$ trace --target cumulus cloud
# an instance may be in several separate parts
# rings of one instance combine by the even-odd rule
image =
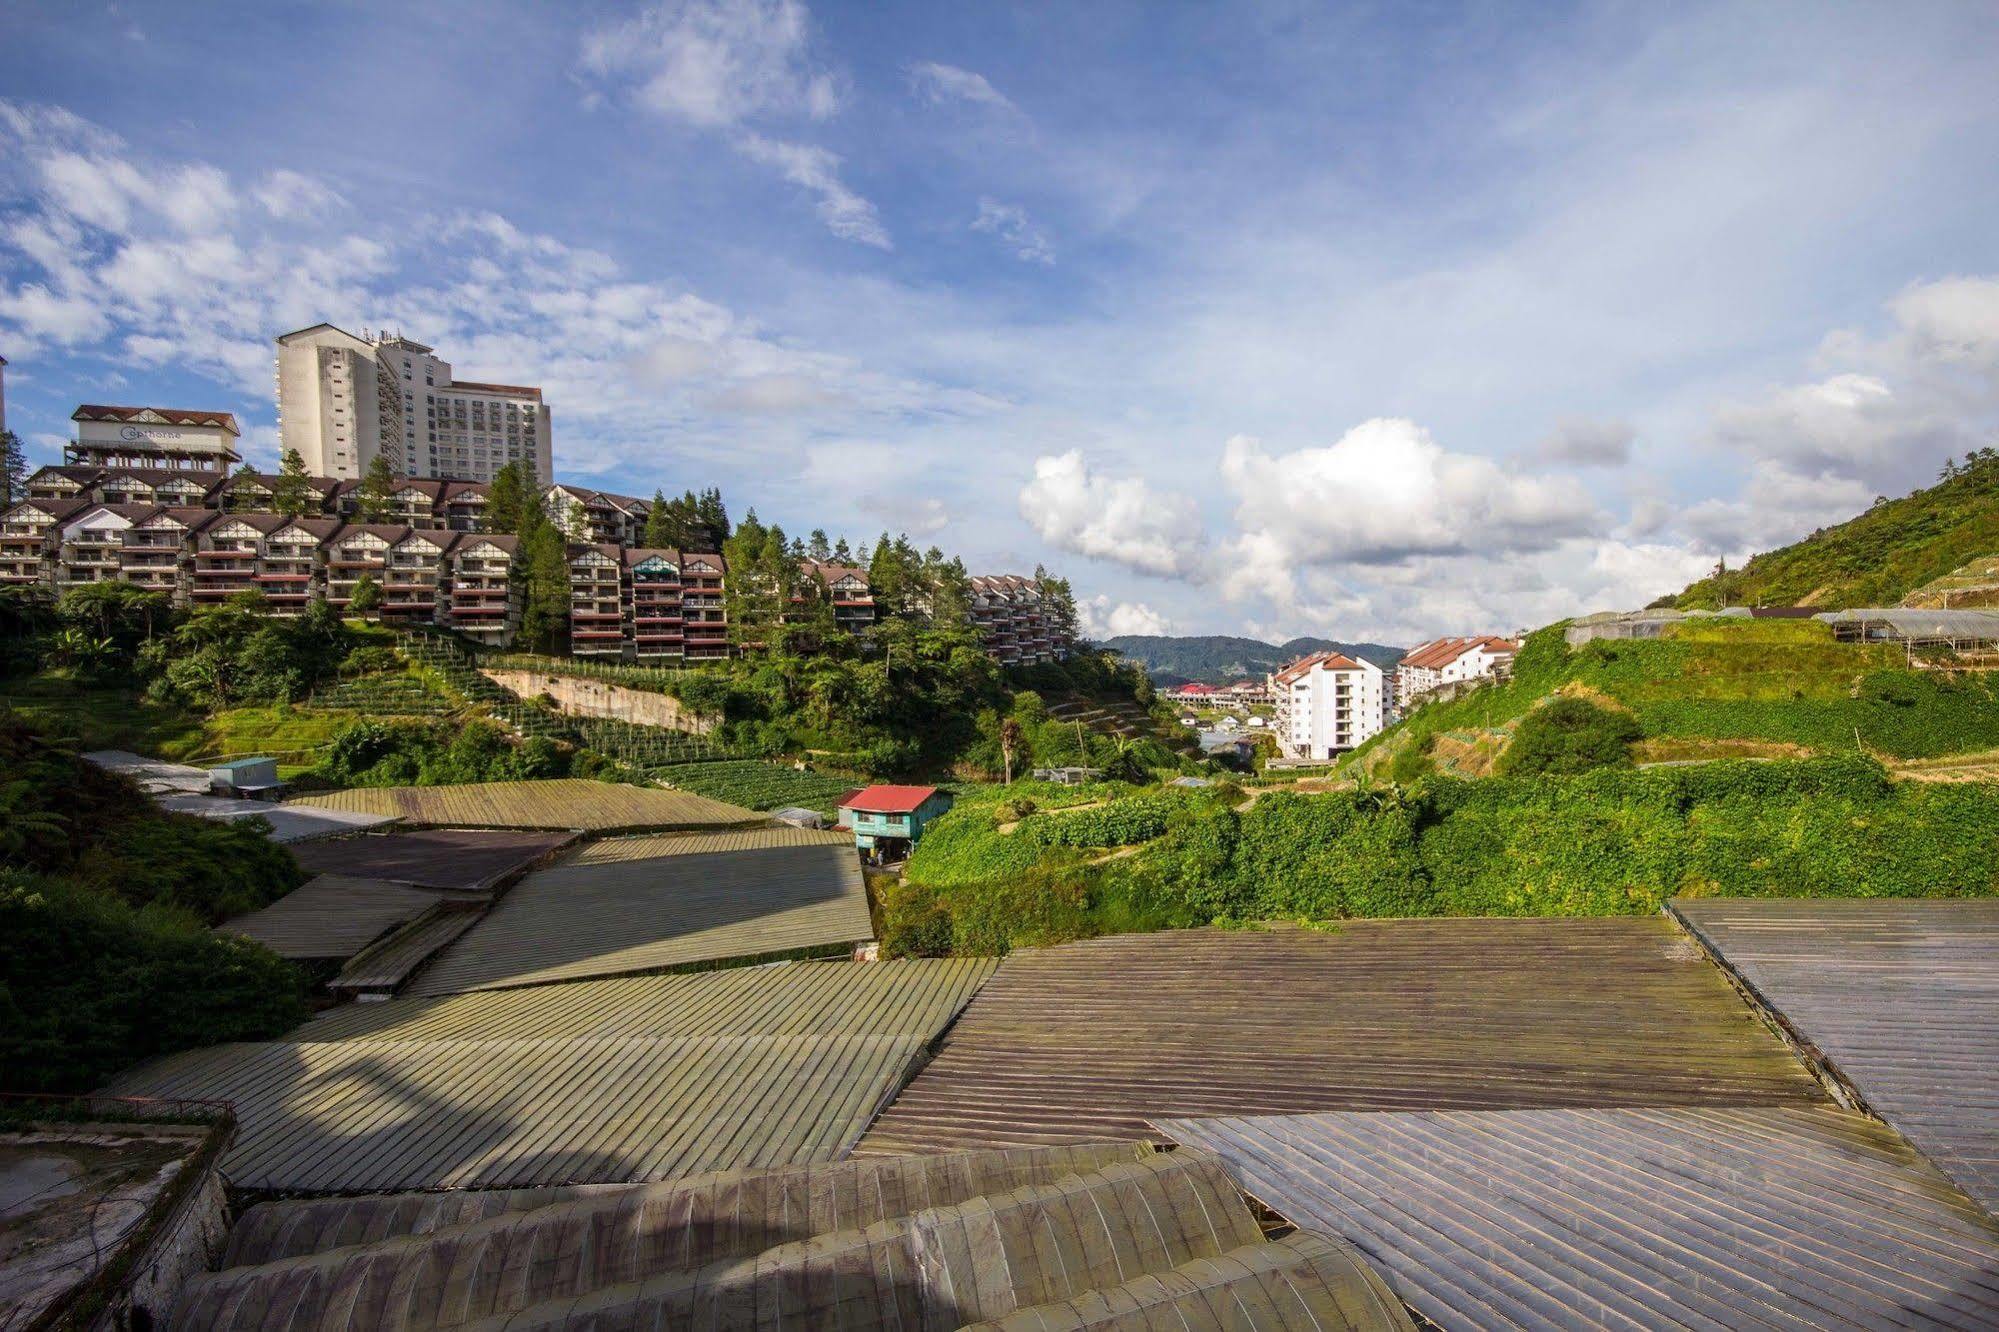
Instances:
[[[1086,637],[1096,639],[1126,636],[1158,636],[1172,633],[1173,623],[1168,617],[1142,602],[1114,602],[1109,596],[1101,594],[1078,602],[1077,609],[1081,629]]]
[[[820,147],[771,139],[749,132],[738,139],[738,147],[750,160],[775,168],[786,179],[817,195],[816,211],[829,230],[844,239],[885,249],[893,247],[873,204],[844,185],[838,177],[840,157]]]
[[[811,23],[806,7],[795,0],[683,0],[650,7],[631,19],[594,29],[584,36],[580,66],[588,73],[629,87],[634,100],[654,113],[706,128],[728,127],[764,113],[803,114],[818,120],[833,114],[840,102],[838,79],[810,58]]]
[[[1047,541],[1064,550],[1118,564],[1140,572],[1164,576],[1186,576],[1199,571],[1203,532],[1196,506],[1189,497],[1155,490],[1143,478],[1106,476],[1092,471],[1078,449],[1036,459],[1033,479],[1019,492],[1019,513]]]
[[[1548,461],[1581,466],[1621,466],[1629,461],[1636,435],[1634,427],[1624,421],[1571,418],[1560,421],[1552,432],[1541,441],[1537,451],[1538,456]]]
[[[1044,233],[1034,226],[1023,208],[988,197],[980,197],[977,216],[970,224],[972,230],[995,235],[1018,259],[1051,266],[1055,260],[1052,247]]]
[[[1011,101],[1001,93],[981,74],[948,64],[926,61],[911,66],[908,70],[911,88],[920,99],[933,105],[954,101],[961,101],[1011,111],[1016,109]]]
[[[1448,452],[1417,424],[1405,419],[1376,418],[1356,426],[1330,446],[1270,455],[1256,439],[1236,435],[1224,447],[1220,476],[1239,501],[1228,586],[1238,594],[1261,592],[1283,600],[1295,597],[1300,568],[1348,566],[1392,566],[1427,556],[1479,555],[1493,560],[1550,549],[1566,538],[1588,534],[1602,523],[1595,502],[1572,478],[1509,474],[1488,458]]]

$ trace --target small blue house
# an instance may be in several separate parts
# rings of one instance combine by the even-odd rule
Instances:
[[[841,825],[852,830],[857,848],[878,862],[902,859],[920,838],[927,825],[950,807],[952,797],[937,788],[924,786],[879,785],[859,790],[840,804]]]

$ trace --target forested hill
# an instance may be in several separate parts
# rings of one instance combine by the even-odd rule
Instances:
[[[1367,642],[1351,643],[1300,636],[1280,645],[1238,636],[1153,636],[1125,635],[1103,639],[1104,645],[1145,667],[1156,683],[1170,685],[1190,681],[1217,682],[1244,676],[1257,678],[1311,652],[1335,651],[1369,660],[1385,668],[1393,665],[1405,653],[1405,648]]]
[[[1819,531],[1791,545],[1757,555],[1741,569],[1713,575],[1689,586],[1673,603],[1684,609],[1711,609],[1729,605],[1812,605],[1830,609],[1894,604],[1921,592],[1969,565],[1999,554],[1999,450],[1987,448],[1949,465],[1939,483],[1898,499],[1885,499],[1849,521]],[[1980,604],[1984,582],[1973,568],[1956,580],[1969,595],[1953,595],[1950,605]]]

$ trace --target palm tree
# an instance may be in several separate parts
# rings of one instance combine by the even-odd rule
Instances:
[[[999,743],[1003,759],[1004,784],[1011,784],[1014,758],[1021,744],[1024,734],[1023,729],[1019,722],[1011,717],[1001,721],[999,729]]]

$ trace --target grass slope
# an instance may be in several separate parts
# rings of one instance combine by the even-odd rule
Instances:
[[[1726,605],[1813,605],[1830,609],[1897,604],[1915,589],[1946,576],[1978,558],[1999,553],[1999,458],[1985,457],[1934,486],[1879,504],[1845,523],[1818,531],[1798,543],[1754,556],[1743,569],[1709,577],[1689,586],[1674,603],[1684,609],[1716,609]]]
[[[1484,776],[1512,724],[1556,692],[1581,693],[1635,714],[1648,739],[1646,757],[1673,758],[1823,754],[1864,750],[1892,759],[1932,758],[1999,747],[1999,681],[1990,675],[1911,669],[1904,653],[1891,645],[1840,644],[1816,621],[1714,619],[1669,626],[1666,637],[1650,641],[1599,641],[1569,650],[1558,624],[1528,636],[1511,681],[1422,708],[1354,753],[1347,765],[1372,775],[1410,777],[1433,769]],[[1453,766],[1455,757],[1469,753],[1483,754],[1488,766]]]

